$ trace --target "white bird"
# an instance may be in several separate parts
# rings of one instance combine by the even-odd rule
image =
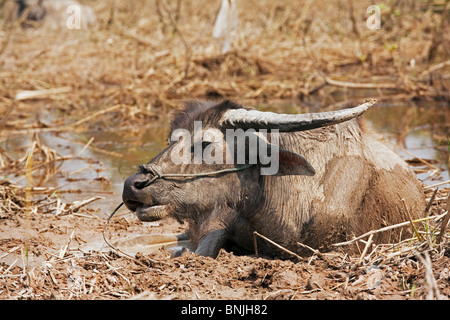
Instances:
[[[219,12],[217,16],[213,30],[213,38],[225,38],[223,44],[222,49],[222,53],[225,53],[231,49],[231,45],[234,34],[238,27],[238,17],[235,0],[222,0],[221,6]]]

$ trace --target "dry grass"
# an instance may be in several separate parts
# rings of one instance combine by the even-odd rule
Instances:
[[[0,1],[0,46],[0,141],[6,141],[18,135],[30,135],[30,147],[19,157],[12,156],[10,150],[0,149],[0,233],[0,299],[105,299],[138,297],[165,298],[233,298],[229,283],[242,289],[240,298],[295,299],[318,298],[363,298],[439,298],[450,295],[448,266],[450,235],[448,224],[449,189],[441,187],[434,196],[431,188],[424,189],[430,199],[429,220],[415,222],[414,212],[410,223],[417,229],[414,237],[395,243],[373,245],[369,236],[357,241],[361,252],[353,256],[314,252],[312,256],[298,262],[238,257],[223,252],[216,260],[188,256],[170,260],[163,251],[148,256],[137,256],[138,262],[104,251],[83,251],[79,248],[94,235],[100,235],[104,223],[88,205],[99,197],[90,195],[71,202],[62,199],[63,191],[46,184],[54,175],[65,176],[60,164],[76,160],[83,161],[89,166],[97,164],[81,154],[61,155],[40,141],[39,132],[77,132],[102,128],[138,130],[179,105],[181,100],[193,98],[229,98],[252,103],[274,99],[317,101],[323,106],[336,103],[328,89],[335,87],[373,89],[378,99],[449,99],[450,42],[449,1],[446,7],[409,0],[387,2],[382,11],[382,30],[370,31],[365,26],[369,1],[342,0],[335,2],[306,0],[300,5],[283,1],[239,1],[240,30],[229,53],[221,54],[221,41],[211,38],[212,27],[218,7],[205,0],[190,2],[155,0],[82,1],[91,4],[98,17],[98,25],[90,31],[62,29],[58,30],[22,29],[17,21],[11,21],[8,9],[11,2]],[[113,224],[122,236],[134,231],[141,231],[142,226],[132,219],[122,218]],[[366,285],[372,266],[380,266],[389,288]],[[325,282],[308,280],[312,272],[320,274]],[[286,276],[293,269],[297,276],[292,283]],[[205,275],[205,269],[216,272],[217,276]],[[84,148],[95,148],[89,141]]]
[[[0,104],[2,135],[11,129],[67,124],[71,120],[79,119],[88,111],[120,104],[125,107],[114,112],[121,114],[118,125],[137,119],[146,122],[154,116],[153,112],[178,107],[179,99],[229,97],[237,100],[288,99],[303,99],[326,86],[358,87],[379,89],[377,95],[388,99],[393,97],[439,99],[448,99],[449,63],[449,8],[422,4],[412,1],[388,2],[382,11],[382,30],[369,30],[365,25],[367,17],[365,12],[369,2],[353,0],[353,9],[349,6],[352,1],[342,0],[332,5],[325,1],[307,1],[302,5],[265,1],[239,3],[240,31],[234,42],[232,52],[220,54],[221,40],[212,39],[211,30],[218,7],[206,1],[182,3],[178,12],[175,1],[117,1],[84,1],[92,5],[98,17],[97,26],[91,30],[70,30],[63,27],[58,30],[22,29],[18,23],[10,21],[7,10],[3,11],[1,23],[2,32],[0,40]],[[63,114],[51,123],[40,123],[28,113],[30,109]],[[335,102],[328,96],[321,98],[323,105]]]

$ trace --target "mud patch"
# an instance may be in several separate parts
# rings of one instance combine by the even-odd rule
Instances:
[[[0,299],[203,299],[259,299],[263,300],[332,299],[424,299],[429,292],[425,268],[416,256],[399,256],[374,265],[369,260],[358,263],[360,257],[352,257],[339,252],[324,253],[303,258],[299,261],[283,260],[265,257],[241,256],[222,250],[216,259],[199,256],[188,251],[175,258],[163,247],[147,254],[139,252],[130,258],[113,251],[106,246],[99,250],[86,250],[86,244],[90,241],[100,241],[104,221],[95,217],[89,218],[85,216],[66,215],[62,216],[34,214],[28,226],[19,215],[14,218],[2,220],[0,227],[1,236],[0,249]],[[431,257],[433,274],[441,298],[450,295],[450,257],[448,244],[427,251]],[[125,215],[113,223],[113,237],[141,232],[145,227],[150,234],[158,234],[162,229],[183,232],[183,228],[174,221],[165,221],[159,226],[146,227],[133,216]]]

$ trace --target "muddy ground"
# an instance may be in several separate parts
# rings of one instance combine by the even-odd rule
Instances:
[[[432,278],[417,253],[401,255],[404,245],[392,251],[396,257],[373,263],[377,249],[373,247],[375,255],[359,262],[360,255],[349,256],[339,252],[316,254],[297,260],[283,260],[272,257],[239,256],[223,250],[216,259],[201,257],[187,251],[174,259],[164,247],[147,254],[138,253],[129,257],[104,245],[102,237],[105,220],[97,218],[94,211],[84,208],[72,212],[68,211],[58,216],[52,213],[41,215],[32,213],[28,220],[20,214],[1,216],[0,233],[0,298],[5,299],[233,299],[259,299],[263,300],[280,299],[361,299],[365,300],[445,298],[450,295],[450,248],[448,240],[431,248],[424,246],[419,251],[428,252],[431,257]],[[157,225],[146,226],[131,214],[125,213],[110,222],[105,234],[111,242],[134,234],[151,233],[183,232],[186,227],[174,221],[162,221]],[[88,248],[91,243],[100,244],[98,248]]]

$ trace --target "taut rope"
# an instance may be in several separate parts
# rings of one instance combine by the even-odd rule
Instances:
[[[247,164],[243,166],[235,168],[225,169],[215,171],[200,173],[180,174],[166,173],[162,173],[157,165],[151,163],[147,164],[141,165],[139,167],[144,174],[152,174],[155,176],[145,184],[142,188],[148,187],[151,184],[157,179],[162,179],[167,177],[170,178],[174,177],[187,178],[191,178],[202,177],[221,174],[224,173],[229,173],[244,170],[254,165],[252,164]]]

